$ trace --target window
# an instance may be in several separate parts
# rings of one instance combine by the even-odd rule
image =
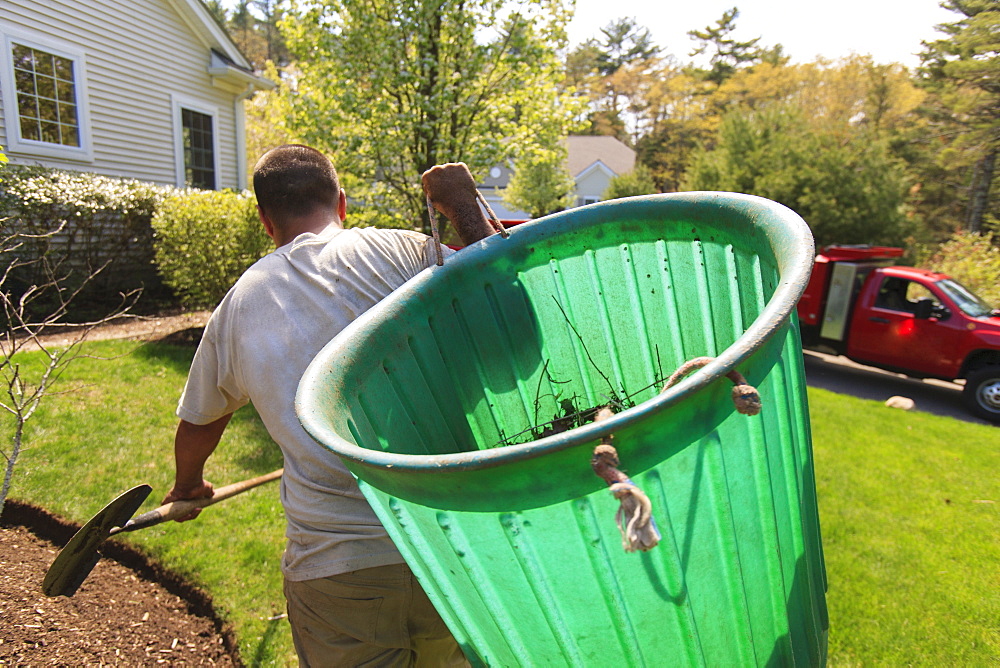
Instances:
[[[584,196],[581,200],[583,205],[587,205],[594,204],[600,201],[600,198],[596,196]]]
[[[0,86],[5,101],[10,101],[5,107],[10,152],[50,157],[87,160],[91,157],[89,142],[85,96],[84,58],[82,52],[20,32],[8,30],[3,36],[3,48],[7,57],[0,73]]]
[[[205,189],[216,189],[219,171],[218,127],[218,111],[194,100],[182,98],[173,95],[174,118],[176,131],[175,140],[176,180],[178,186]]]
[[[76,147],[80,146],[74,67],[71,59],[48,53],[25,45],[14,43],[12,54],[21,135],[23,139]]]
[[[876,300],[875,306],[879,308],[910,313],[914,313],[918,301],[922,299],[931,299],[936,305],[940,305],[934,294],[922,284],[895,277],[886,277],[883,282]]]
[[[188,109],[181,109],[185,172],[185,185],[203,189],[215,189],[215,178],[213,134],[213,120],[212,116]]]

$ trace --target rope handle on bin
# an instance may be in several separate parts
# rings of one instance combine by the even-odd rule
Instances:
[[[613,433],[603,437],[600,444],[595,448],[591,461],[591,465],[596,474],[606,481],[613,496],[621,503],[614,519],[622,538],[622,544],[625,552],[648,551],[659,543],[661,536],[652,515],[650,502],[645,493],[617,468],[620,464],[616,449],[611,444]],[[610,407],[602,407],[593,421],[598,422],[614,416]]]
[[[441,241],[437,213],[428,194],[426,197],[426,204],[433,235],[437,257],[437,266],[443,265],[443,254],[441,248]],[[500,234],[502,238],[509,238],[510,234],[499,219],[488,202],[479,190],[475,189],[478,202],[484,207],[488,215],[489,222],[496,232]]]
[[[748,383],[746,378],[738,371],[734,369],[725,374],[733,383],[732,398],[734,405],[739,413],[750,416],[757,415],[761,409],[761,402],[759,394],[756,388]],[[691,359],[676,370],[665,383],[661,391],[665,391],[691,372],[701,368],[712,362],[715,358],[706,356]]]
[[[603,437],[599,445],[595,447],[591,460],[591,466],[595,473],[607,483],[613,495],[621,503],[614,519],[622,538],[623,547],[626,552],[647,551],[659,544],[661,537],[652,514],[652,508],[648,496],[619,469],[620,462],[617,451],[611,443],[615,435],[609,434]],[[761,411],[761,403],[758,391],[748,383],[745,377],[735,369],[725,374],[733,382],[732,399],[738,413],[753,416]],[[661,391],[665,391],[690,373],[713,361],[713,357],[699,357],[688,361],[676,370],[665,383]],[[595,423],[611,418],[614,414],[610,407],[606,406],[599,409],[594,419]]]

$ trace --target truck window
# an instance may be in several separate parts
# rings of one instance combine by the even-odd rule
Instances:
[[[917,303],[920,299],[927,298],[931,299],[935,304],[939,304],[939,300],[935,296],[927,287],[920,283],[896,277],[888,277],[883,280],[874,306],[885,309],[909,313],[914,313]]]
[[[907,294],[909,281],[894,277],[886,277],[883,281],[876,298],[875,307],[889,310],[909,312],[913,312],[913,306],[907,301]]]

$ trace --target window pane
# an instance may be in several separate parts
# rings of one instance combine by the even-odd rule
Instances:
[[[59,120],[57,107],[54,101],[42,98],[39,98],[39,102],[38,105],[40,118],[47,121],[56,122]]]
[[[59,120],[62,124],[74,127],[77,125],[76,110],[75,104],[61,103],[58,106],[58,116]]]
[[[37,111],[36,98],[32,96],[18,93],[18,108],[20,116],[25,117],[37,117]]]
[[[80,146],[80,142],[76,126],[72,125],[62,125],[62,139],[64,145],[75,146]]]
[[[31,71],[23,70],[15,70],[15,84],[18,91],[26,94],[35,95],[35,90],[34,76]]]
[[[41,128],[42,141],[59,144],[61,143],[59,127],[57,123],[46,121],[40,122]]]
[[[55,99],[56,95],[55,79],[47,76],[36,75],[36,94],[42,97],[50,99]]]
[[[42,52],[35,51],[35,69],[37,74],[48,76],[54,76],[53,56]]]
[[[37,121],[22,116],[20,125],[22,138],[28,140],[41,140],[40,130]]]
[[[29,48],[18,44],[14,44],[12,50],[12,61],[16,69],[17,68],[24,69],[29,71],[33,71],[33,63],[32,50]]]
[[[75,80],[73,69],[73,63],[71,60],[64,58],[57,57],[54,59],[55,63],[55,76],[71,83]]]

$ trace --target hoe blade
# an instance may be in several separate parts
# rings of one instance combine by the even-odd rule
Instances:
[[[96,565],[100,558],[98,549],[108,536],[113,528],[123,526],[135,513],[152,491],[151,486],[143,484],[135,487],[122,494],[108,504],[79,530],[58,554],[47,572],[42,585],[43,592],[49,597],[60,596],[72,596]]]

